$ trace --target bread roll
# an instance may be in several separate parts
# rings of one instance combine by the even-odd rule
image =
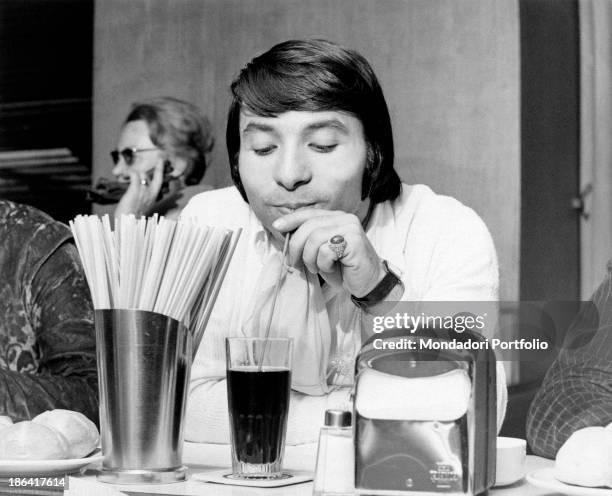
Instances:
[[[612,486],[612,430],[601,427],[587,427],[574,432],[559,450],[556,457],[554,472],[555,477],[562,482],[582,486],[591,487]]]
[[[0,459],[21,460],[32,460],[63,459],[67,458],[69,453],[68,442],[64,436],[56,430],[40,424],[35,423],[31,421],[23,421],[0,430]]]
[[[95,424],[82,414],[74,411],[59,409],[44,412],[33,419],[32,422],[55,429],[67,439],[69,446],[69,458],[81,458],[92,452],[97,446],[99,442],[99,433]]]
[[[11,418],[7,416],[0,416],[0,430],[6,427],[13,425],[13,422]]]

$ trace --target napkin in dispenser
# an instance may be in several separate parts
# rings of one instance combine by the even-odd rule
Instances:
[[[431,339],[437,342],[484,342],[481,336],[467,331],[462,333],[421,329],[413,334],[402,331],[390,331],[373,336],[363,347],[357,359],[355,401],[355,475],[356,495],[420,494],[480,495],[493,485],[495,476],[496,405],[496,374],[494,353],[487,349],[421,349],[419,339]],[[407,342],[415,342],[414,349],[402,349]]]

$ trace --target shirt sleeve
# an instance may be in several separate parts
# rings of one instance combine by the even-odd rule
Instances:
[[[528,413],[527,426],[527,439],[534,452],[539,455],[554,458],[558,450],[575,431],[590,426],[604,426],[612,422],[612,275],[610,262],[607,276],[593,296],[591,302],[583,308],[568,331],[561,350],[545,376],[542,386],[536,395]]]
[[[0,414],[8,415],[15,421],[29,419],[46,410],[58,408],[76,410],[97,422],[98,416],[97,377],[93,313],[89,290],[83,275],[75,247],[70,243],[63,243],[46,259],[34,274],[25,296],[28,318],[34,330],[40,355],[39,368],[36,373],[26,373],[0,369]]]
[[[423,301],[493,301],[498,299],[499,275],[497,256],[492,238],[486,226],[480,217],[471,209],[464,207],[454,220],[452,225],[440,236],[432,254],[431,265],[431,276],[423,297]]]

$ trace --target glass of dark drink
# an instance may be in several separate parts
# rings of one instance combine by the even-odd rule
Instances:
[[[275,479],[287,477],[282,471],[282,464],[290,396],[291,374],[292,340],[288,338],[246,338],[226,338],[227,382],[229,415],[232,450],[232,474],[226,477],[241,479]]]

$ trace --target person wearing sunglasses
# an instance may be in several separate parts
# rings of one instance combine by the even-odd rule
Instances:
[[[206,170],[208,155],[212,149],[214,142],[210,121],[192,104],[172,97],[157,97],[134,104],[121,129],[116,149],[109,152],[114,166],[112,172],[118,181],[114,185],[106,183],[107,192],[119,200],[114,215],[131,214],[148,216],[156,213],[171,218],[176,218],[189,199],[196,194],[208,190],[210,186],[200,184]]]

